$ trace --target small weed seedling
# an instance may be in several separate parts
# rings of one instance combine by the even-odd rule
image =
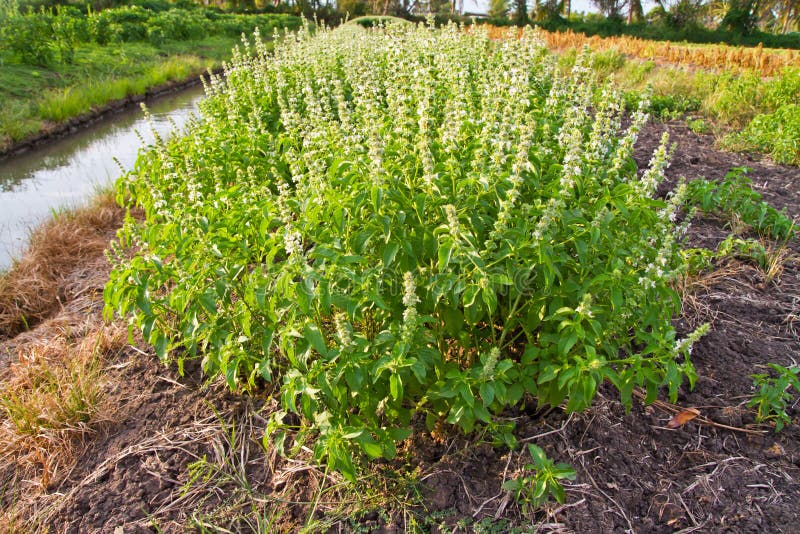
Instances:
[[[689,129],[693,132],[697,134],[704,134],[709,132],[710,128],[708,123],[701,118],[697,118],[695,119],[687,119],[686,123]]]
[[[794,389],[795,393],[800,393],[800,367],[794,366],[787,368],[770,362],[769,367],[777,373],[777,377],[772,377],[768,374],[759,374],[753,375],[753,385],[759,390],[748,403],[749,407],[757,406],[757,421],[775,421],[775,432],[780,432],[786,425],[791,423],[791,418],[786,412],[787,404],[792,401],[793,396],[790,390]]]
[[[567,464],[563,463],[556,464],[546,456],[542,448],[533,444],[528,444],[528,450],[533,460],[533,464],[525,464],[525,471],[534,473],[510,480],[503,484],[503,488],[513,493],[515,499],[522,507],[524,511],[528,512],[544,503],[552,496],[559,503],[565,503],[565,493],[560,481],[564,479],[574,480],[576,476],[575,470]]]
[[[743,168],[733,168],[720,183],[703,179],[690,181],[687,185],[687,196],[688,204],[698,206],[703,212],[715,214],[727,219],[733,226],[748,226],[760,234],[773,239],[787,241],[796,235],[797,230],[791,218],[783,211],[778,211],[762,200],[762,196],[753,189],[751,180],[745,176],[749,169]]]

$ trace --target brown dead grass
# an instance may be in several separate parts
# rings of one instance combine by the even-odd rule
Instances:
[[[102,429],[111,418],[115,409],[107,400],[107,390],[113,378],[106,366],[126,344],[126,332],[117,325],[104,324],[100,316],[102,287],[109,273],[104,251],[123,221],[124,210],[116,205],[111,194],[100,194],[87,207],[57,215],[33,231],[27,251],[7,272],[0,274],[0,531],[19,532],[35,498],[68,477],[90,437]]]
[[[4,487],[23,485],[38,490],[45,489],[63,479],[70,471],[86,437],[96,431],[110,416],[103,403],[106,380],[103,364],[126,344],[126,333],[115,325],[97,325],[87,333],[82,332],[75,338],[52,329],[40,339],[19,349],[17,356],[0,375],[0,481]]]
[[[70,298],[65,289],[65,280],[85,258],[102,255],[116,229],[121,226],[125,211],[116,204],[111,194],[103,194],[96,197],[92,204],[85,208],[61,214],[45,223],[33,232],[28,249],[7,273],[0,275],[0,339],[9,338],[41,322],[52,315]]]

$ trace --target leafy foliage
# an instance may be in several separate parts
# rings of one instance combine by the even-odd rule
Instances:
[[[610,90],[598,91],[582,56],[566,80],[555,75],[556,63],[538,40],[531,38],[493,43],[484,32],[466,33],[453,26],[440,30],[418,26],[365,30],[354,25],[289,38],[270,55],[260,43],[236,54],[224,78],[212,78],[200,118],[185,137],[160,144],[141,156],[135,170],[117,183],[119,199],[144,208],[144,223],[129,218],[119,236],[123,247],[137,247],[131,258],[119,251],[111,254],[115,266],[105,292],[107,311],[130,317],[162,359],[201,358],[206,374],[224,376],[231,388],[273,383],[284,407],[270,426],[279,445],[296,429],[295,444],[313,435],[315,456],[355,480],[354,452],[391,459],[418,414],[431,426],[447,422],[469,432],[482,423],[512,444],[514,440],[492,417],[530,393],[542,403],[580,410],[590,405],[600,383],[609,379],[629,406],[633,387],[645,386],[651,401],[665,385],[674,400],[685,377],[693,384],[696,376],[688,356],[691,340],[677,340],[671,321],[680,304],[671,282],[683,268],[674,221],[686,188],[666,201],[652,198],[667,163],[666,138],[643,176],[638,178],[631,148],[647,115],[639,110],[621,137],[622,99]]]
[[[730,218],[734,216],[760,233],[775,239],[786,240],[796,235],[796,227],[792,219],[788,217],[784,211],[778,211],[762,200],[761,195],[752,188],[752,181],[746,176],[747,168],[735,168],[728,173],[722,182],[710,181],[703,179],[693,180],[688,185],[687,202],[697,206],[705,212],[718,214]]]
[[[753,386],[759,389],[747,405],[751,407],[757,407],[757,421],[775,421],[775,431],[780,432],[786,424],[791,423],[791,418],[786,411],[788,403],[794,398],[791,388],[796,394],[800,394],[800,367],[796,366],[787,368],[770,362],[769,366],[777,376],[772,377],[769,373],[753,375]]]
[[[565,493],[560,481],[564,479],[573,480],[577,477],[575,470],[567,464],[562,463],[556,464],[546,456],[543,450],[538,445],[528,444],[528,451],[533,460],[533,464],[527,464],[524,469],[532,474],[509,480],[502,487],[512,492],[516,500],[525,508],[537,508],[547,501],[551,496],[559,503],[565,503]]]
[[[297,29],[301,23],[301,18],[282,14],[270,14],[248,15],[220,13],[211,10],[174,8],[166,10],[151,10],[141,6],[133,5],[86,13],[71,6],[62,6],[55,9],[24,13],[6,12],[0,19],[0,47],[9,51],[22,62],[33,65],[46,66],[56,62],[69,63],[73,61],[76,47],[83,42],[92,42],[102,45],[124,42],[148,41],[156,45],[172,40],[198,40],[212,34],[238,37],[244,33],[251,33],[257,28],[269,35],[276,29]]]
[[[0,29],[0,40],[6,49],[19,56],[22,61],[34,65],[47,65],[53,60],[54,50],[50,43],[49,37],[52,33],[52,15],[27,14],[20,16],[16,16],[7,20]]]
[[[800,165],[800,104],[787,104],[778,108],[775,112],[756,115],[743,131],[732,134],[723,140],[723,144],[730,148],[737,150],[754,150],[769,154],[776,163]]]

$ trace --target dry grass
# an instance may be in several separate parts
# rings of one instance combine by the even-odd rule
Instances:
[[[588,46],[594,50],[616,50],[631,57],[676,65],[689,66],[721,71],[741,72],[754,71],[763,76],[776,76],[786,67],[800,67],[800,55],[797,51],[765,48],[760,45],[756,47],[749,47],[725,45],[696,45],[663,41],[656,41],[626,36],[601,37],[596,35],[591,37],[569,30],[565,32],[552,32],[540,29],[536,32],[547,44],[549,48],[557,50],[577,49]],[[503,39],[519,37],[522,33],[516,28],[489,27],[489,34],[491,39]]]
[[[684,273],[674,282],[674,289],[678,292],[681,302],[681,317],[685,319],[693,329],[705,322],[713,321],[715,314],[704,297],[715,286],[726,280],[735,278],[747,270],[747,266],[740,262],[726,261],[710,271],[698,273]]]
[[[0,458],[14,457],[18,468],[33,465],[41,472],[42,486],[48,486],[64,462],[58,459],[58,453],[63,446],[68,448],[73,436],[81,436],[89,430],[89,425],[98,413],[103,395],[103,372],[102,365],[105,355],[118,350],[126,343],[125,333],[115,326],[96,329],[89,335],[75,339],[62,335],[43,340],[20,351],[16,359],[3,371],[0,389]]]
[[[0,339],[9,338],[51,316],[71,296],[66,294],[65,282],[70,273],[86,258],[101,255],[107,246],[115,230],[121,226],[125,210],[116,205],[111,194],[100,194],[89,207],[61,214],[36,229],[32,235],[28,249],[7,273],[0,275]]]
[[[117,326],[95,326],[73,338],[68,330],[49,327],[41,338],[20,348],[15,359],[0,373],[0,486],[7,509],[0,516],[0,524],[12,524],[17,512],[24,507],[24,502],[65,479],[72,470],[87,438],[111,420],[112,408],[104,402],[107,380],[103,363],[127,344],[126,332]]]
[[[774,281],[778,280],[783,273],[785,264],[791,260],[790,250],[786,244],[775,247],[767,245],[765,257],[765,265],[761,266],[764,277],[764,284],[768,285]]]
[[[87,207],[58,215],[33,231],[27,251],[7,272],[0,274],[0,531],[19,531],[32,503],[41,493],[68,477],[89,437],[103,427],[113,410],[105,396],[109,379],[105,365],[126,343],[126,332],[115,325],[103,325],[97,308],[99,292],[107,276],[104,251],[123,219],[124,211],[116,205],[110,194],[100,194]]]

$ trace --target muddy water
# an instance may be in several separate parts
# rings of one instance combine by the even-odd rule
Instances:
[[[147,103],[152,116],[149,124],[140,109],[114,115],[108,119],[48,145],[0,162],[0,270],[8,268],[15,257],[19,257],[24,248],[31,230],[58,210],[77,207],[83,204],[98,190],[108,186],[119,176],[121,171],[114,158],[126,169],[132,168],[142,144],[141,135],[146,145],[153,142],[153,128],[162,137],[168,136],[174,127],[182,129],[203,96],[202,86],[197,86]]]

